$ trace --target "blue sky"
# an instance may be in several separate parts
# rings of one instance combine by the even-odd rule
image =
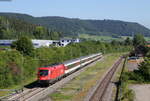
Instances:
[[[11,0],[13,1],[9,2],[0,1],[0,12],[13,12],[29,14],[35,16],[60,16],[72,18],[91,19],[97,19],[101,20],[105,19],[120,20],[135,22],[137,22],[144,25],[149,28],[150,28],[150,12],[149,14],[150,6],[150,0]]]

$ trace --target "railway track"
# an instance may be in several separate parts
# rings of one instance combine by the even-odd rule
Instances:
[[[44,90],[45,89],[47,88],[34,88],[32,89],[28,89],[21,93],[11,97],[12,98],[8,98],[8,101],[25,101],[31,97],[35,94],[36,94]]]
[[[117,69],[117,68],[121,62],[123,58],[122,56],[112,67],[107,73],[101,81],[93,93],[88,100],[89,101],[103,101],[104,96],[106,92],[107,88],[109,86],[109,82],[110,83],[112,78],[115,73],[115,72]],[[87,101],[87,99],[85,100]]]
[[[66,77],[65,77],[51,85],[47,87],[36,87],[31,89],[27,89],[22,92],[23,93],[16,94],[13,96],[0,100],[1,101],[36,101],[43,97],[48,95],[49,94],[53,92],[57,89],[61,87],[62,85],[66,83],[72,79],[76,76],[80,74],[80,72],[82,72],[84,68],[82,68],[76,71],[71,74],[70,74]],[[90,60],[90,61],[87,65],[92,63],[102,58],[103,57],[97,57],[92,60]]]

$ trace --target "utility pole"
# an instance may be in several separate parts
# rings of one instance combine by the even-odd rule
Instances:
[[[22,60],[21,58],[22,63],[21,72],[21,90],[23,93],[24,83],[23,85],[24,76],[23,78],[24,74],[23,76],[24,71],[23,73],[24,68],[23,70],[24,66],[24,62],[23,51],[22,53],[22,58],[21,56]]]

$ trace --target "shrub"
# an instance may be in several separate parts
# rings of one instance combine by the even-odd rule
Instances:
[[[17,41],[13,42],[13,45],[12,43],[11,47],[16,49],[17,50],[21,53],[25,55],[27,55],[32,56],[33,54],[33,49],[34,49],[31,39],[27,38],[29,37],[24,36],[22,37],[20,37]]]

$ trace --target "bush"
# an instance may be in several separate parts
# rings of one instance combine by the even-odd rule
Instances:
[[[11,47],[16,49],[17,50],[21,53],[25,55],[33,56],[31,55],[33,55],[33,51],[34,47],[32,43],[31,39],[27,38],[29,37],[24,36],[22,37],[20,37],[17,41],[13,42],[13,45],[12,43]]]
[[[17,41],[17,44],[13,44],[16,49],[18,50],[12,51],[0,51],[0,87],[3,88],[14,85],[20,84],[20,81],[21,83],[23,79],[23,82],[29,81],[31,78],[35,77],[37,72],[37,68],[41,66],[50,65],[55,63],[59,63],[68,60],[73,59],[78,57],[87,55],[100,52],[106,53],[115,52],[122,52],[129,51],[131,48],[128,46],[114,46],[110,45],[112,44],[93,41],[82,42],[77,44],[71,44],[65,47],[55,47],[49,48],[43,47],[33,50],[32,45],[30,48],[30,45],[25,46],[25,43],[28,44],[28,42],[23,43],[25,39],[27,41],[25,37],[22,39],[19,40],[21,41]],[[23,54],[20,53],[24,52],[23,53]],[[20,50],[19,48],[20,46]]]
[[[132,76],[132,79],[136,79],[134,77],[136,76],[132,74],[134,73],[128,72],[123,72],[121,79],[121,84],[119,89],[120,91],[119,92],[121,95],[120,99],[122,100],[120,101],[134,101],[134,92],[133,91],[129,89],[128,84],[128,80],[131,79]]]
[[[0,87],[7,87],[11,85],[15,84],[19,82],[21,78],[20,79],[21,67],[21,62],[22,64],[21,59],[21,54],[17,51],[9,51],[5,52],[0,52],[0,61],[1,59],[0,64]]]
[[[149,82],[150,80],[150,58],[147,58],[141,65],[139,69],[140,75],[143,76],[144,80],[147,82]]]

